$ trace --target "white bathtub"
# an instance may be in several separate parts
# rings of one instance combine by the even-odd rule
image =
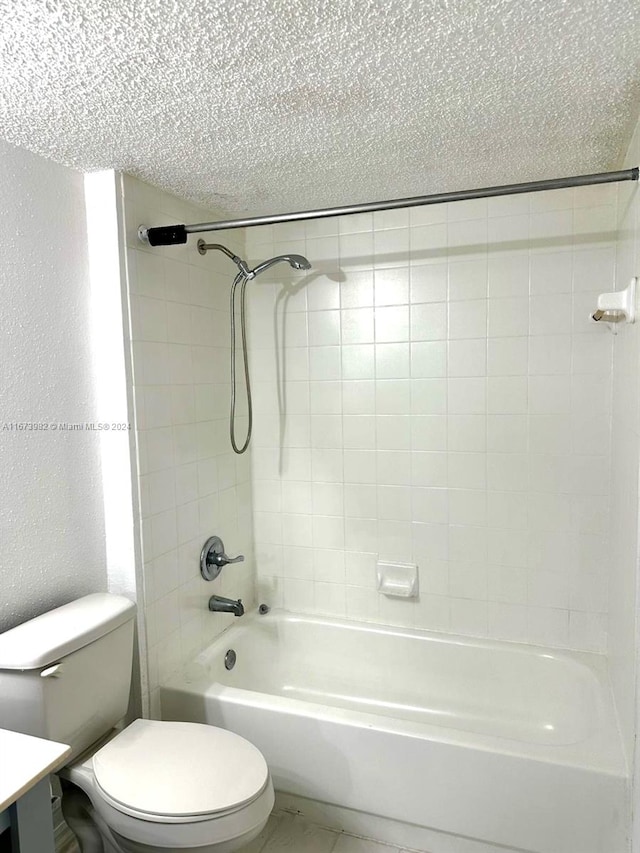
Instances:
[[[488,850],[496,846],[535,853],[625,853],[628,848],[628,777],[603,659],[598,656],[283,613],[246,616],[162,689],[162,714],[165,719],[190,720],[223,726],[248,738],[261,749],[268,762],[278,791],[422,828],[433,852],[463,850]],[[223,667],[226,650],[234,648],[238,661],[230,672]],[[460,838],[460,846],[451,846],[451,835]]]

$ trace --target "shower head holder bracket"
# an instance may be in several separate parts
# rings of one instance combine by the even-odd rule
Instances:
[[[603,322],[611,324],[611,328],[615,331],[615,325],[624,323],[629,324],[635,323],[636,315],[636,293],[637,277],[633,277],[628,285],[624,290],[604,293],[598,296],[596,311],[591,314],[591,320],[595,322]]]

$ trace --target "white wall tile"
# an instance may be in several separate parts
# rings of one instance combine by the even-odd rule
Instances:
[[[409,248],[409,233],[407,228],[395,228],[391,230],[379,230],[374,226],[373,238],[374,242],[374,258],[377,265],[394,265],[405,259]]]
[[[282,304],[292,336],[286,339],[287,436],[281,445],[273,334],[267,324],[251,342],[259,417],[253,461],[256,540],[265,558],[257,570],[276,599],[293,608],[527,642],[604,650],[601,560],[608,510],[612,336],[586,321],[595,293],[612,287],[617,254],[611,240],[614,205],[609,187],[579,197],[572,190],[337,219],[328,230],[293,224],[280,238],[283,252],[300,243],[314,265],[338,264],[347,278],[339,282],[321,277],[303,289],[306,295]],[[407,607],[383,599],[375,592],[375,558],[380,554],[421,563],[421,600]],[[281,541],[287,541],[284,558],[292,585],[278,589],[273,560]],[[149,398],[149,414],[161,429],[167,417],[166,402],[158,395]],[[148,358],[159,385],[168,382],[161,349]],[[274,306],[277,289],[260,297],[262,315]],[[210,308],[202,283],[193,277],[200,302]],[[185,466],[183,445],[173,435],[174,452]],[[190,494],[186,468],[179,486],[181,497]],[[159,464],[159,453],[152,447],[152,466]],[[293,559],[311,551],[315,558]]]
[[[375,411],[375,381],[343,381],[342,386],[342,401],[343,411],[345,415],[352,414],[373,414]]]
[[[408,379],[396,380],[387,380],[383,379],[376,382],[376,411],[378,415],[391,414],[405,415],[410,411],[411,401],[411,384]]]
[[[377,518],[377,488],[374,484],[364,485],[346,483],[344,487],[345,516],[351,518],[368,518],[373,519]]]
[[[483,601],[455,598],[450,598],[451,614],[451,629],[454,633],[467,634],[478,636],[486,636],[488,628],[488,616],[487,603]]]
[[[311,380],[333,380],[341,378],[341,362],[342,354],[339,346],[315,346],[309,348],[309,376]]]
[[[334,380],[332,381],[316,381],[310,382],[308,387],[309,395],[309,404],[308,411],[312,414],[339,414],[342,410],[342,384]],[[269,389],[273,398],[273,386],[269,385]],[[289,405],[288,410],[293,412]]]
[[[526,337],[498,337],[487,339],[487,371],[489,375],[525,375],[528,371],[528,341]]]
[[[341,305],[342,309],[350,309],[374,306],[374,289],[373,276],[367,271],[360,272],[354,271],[349,271],[345,281],[341,282],[340,295]]]
[[[343,455],[344,461],[344,477],[346,483],[361,484],[376,484],[376,458],[374,450],[345,450]]]
[[[344,513],[344,498],[343,496],[344,488],[342,484],[329,483],[312,483],[312,510],[314,514],[336,516],[342,516]]]
[[[448,380],[448,411],[452,414],[479,414],[486,411],[487,399],[487,386],[485,378],[454,378]]]
[[[379,379],[403,379],[410,375],[410,349],[408,343],[390,343],[386,344],[376,344],[375,351],[375,365],[376,377]]]
[[[550,307],[548,296],[531,296],[529,302],[529,331],[531,335],[570,335],[572,325],[572,301],[569,294],[554,294],[552,311]]]
[[[458,525],[472,525],[485,527],[487,519],[487,500],[485,491],[465,489],[440,490],[444,493],[440,499],[443,504],[448,496],[448,518],[451,524]]]
[[[411,449],[417,451],[421,450],[428,451],[446,450],[447,446],[447,421],[445,416],[412,416],[410,422],[410,441]]]
[[[494,491],[510,491],[523,492],[529,488],[529,467],[530,461],[527,455],[514,453],[487,453],[487,487]]]
[[[526,414],[528,407],[528,383],[526,377],[511,376],[509,377],[490,377],[487,381],[487,410],[489,414]]]
[[[412,381],[410,387],[410,400],[411,410],[412,414],[427,415],[445,414],[447,410],[447,382],[443,379],[418,379]]]
[[[447,372],[447,344],[443,341],[412,342],[410,346],[411,370],[411,377],[418,378],[445,377]]]
[[[571,252],[566,251],[562,252],[539,252],[531,255],[531,272],[530,289],[531,295],[537,296],[542,295],[549,295],[553,297],[560,293],[570,293],[572,289],[572,278],[573,256]]]
[[[488,333],[491,338],[498,337],[506,337],[510,338],[527,335],[529,319],[529,304],[527,299],[523,297],[506,297],[491,299],[488,304]]]
[[[485,600],[487,592],[486,565],[482,562],[467,562],[457,559],[456,554],[450,552],[451,559],[449,565],[449,594],[456,598],[464,598],[479,601]]]
[[[487,420],[484,414],[477,415],[451,414],[447,420],[447,430],[446,435],[449,451],[484,451],[487,446]]]
[[[487,285],[488,279],[487,262],[485,258],[466,261],[459,261],[449,264],[448,296],[450,301],[485,299],[487,295]]]
[[[490,602],[487,607],[488,623],[488,633],[493,637],[514,642],[527,642],[527,609],[524,605],[495,602]]]
[[[529,292],[529,258],[527,252],[499,252],[489,254],[488,261],[488,294],[491,299],[527,297]]]
[[[447,234],[447,244],[450,250],[454,250],[463,247],[482,252],[486,250],[487,236],[487,220],[486,219],[470,219],[463,221],[450,221],[448,225]]]
[[[442,452],[412,452],[410,461],[411,467],[411,481],[413,486],[432,487],[437,487],[446,488],[448,480],[448,461],[447,454]]]
[[[485,337],[487,328],[487,302],[484,298],[466,301],[449,303],[449,335],[450,339]]]
[[[569,642],[569,611],[565,610],[542,607],[527,607],[528,623],[528,642],[541,645],[567,646]]]
[[[485,376],[486,370],[487,341],[485,337],[477,339],[459,340],[450,340],[448,346],[448,374],[453,377],[468,377]]]
[[[440,250],[446,249],[448,232],[446,224],[435,224],[419,225],[410,229],[410,244],[412,256],[416,261],[423,261],[431,254]]]
[[[371,232],[365,232],[350,234],[341,234],[339,240],[341,262],[349,271],[356,270],[363,268],[368,269],[373,266],[373,236]]]
[[[308,341],[310,346],[327,346],[338,345],[340,342],[340,312],[336,310],[330,311],[309,312],[308,321]],[[304,346],[307,342],[301,339],[299,335],[295,345]],[[305,320],[304,314],[300,316]]]
[[[447,298],[447,275],[448,269],[446,264],[422,264],[410,266],[410,303],[413,305],[422,303],[445,302]]]
[[[377,343],[406,341],[409,337],[409,311],[408,306],[396,306],[394,307],[380,307],[375,309],[375,339]]]
[[[381,451],[376,451],[376,478],[378,483],[383,483],[393,485],[409,485],[411,482],[411,453],[404,451]]]
[[[376,420],[374,416],[364,415],[346,415],[343,419],[343,446],[345,449],[362,450],[373,450],[376,446]]]
[[[374,277],[374,293],[375,297],[374,301],[376,306],[408,305],[409,287],[409,268],[406,266],[401,268],[376,270]]]
[[[458,453],[449,453],[447,462],[448,470],[448,484],[450,488],[459,489],[485,489],[487,485],[487,462],[485,453],[460,452]]]
[[[341,313],[342,333],[342,345],[369,343],[373,342],[375,338],[374,333],[374,315],[373,308],[355,308],[343,309]]]
[[[283,513],[306,513],[310,514],[312,511],[312,484],[307,481],[288,480],[281,482],[281,504]],[[276,512],[277,497],[269,508],[270,512]]]
[[[494,602],[525,605],[528,601],[527,590],[527,570],[521,567],[506,566],[489,564],[487,572],[487,593],[489,600]],[[526,615],[525,613],[524,628],[525,638],[526,640]]]
[[[373,344],[360,344],[354,345],[343,346],[341,354],[342,360],[342,374],[345,379],[373,379],[375,375],[375,350]]]
[[[410,520],[412,516],[411,507],[411,489],[406,486],[378,486],[377,492],[378,506],[378,517],[382,520],[393,520],[406,521]]]
[[[411,306],[411,341],[431,341],[446,340],[447,334],[447,309],[445,303],[436,303],[432,304],[417,304]]]
[[[384,415],[376,418],[376,446],[378,450],[408,450],[412,447],[411,438],[411,419],[406,415]]]

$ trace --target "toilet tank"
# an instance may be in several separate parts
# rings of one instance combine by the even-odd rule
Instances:
[[[129,699],[132,665],[135,605],[125,597],[97,592],[43,614],[0,635],[0,727],[65,743],[72,747],[72,758],[78,755],[112,729],[126,714]]]

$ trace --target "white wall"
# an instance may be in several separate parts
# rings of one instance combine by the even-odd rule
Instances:
[[[88,422],[96,420],[90,345],[90,319],[83,176],[19,149],[0,143],[0,299],[0,613],[1,630],[85,593],[107,588],[98,433],[87,431],[12,431],[5,425],[18,422],[49,424]]]
[[[602,186],[253,229],[246,235],[251,259],[287,252],[306,253],[315,270],[309,275],[251,282],[251,351],[257,421],[253,449],[253,491],[259,597],[286,608],[512,640],[599,651],[606,650],[607,562],[612,337],[607,329],[587,322],[598,292],[613,288],[615,257],[616,191]],[[392,600],[375,592],[376,557],[420,564],[419,601]],[[273,318],[282,326],[277,347]]]
[[[158,684],[224,629],[236,617],[207,611],[208,597],[213,594],[242,599],[247,608],[254,601],[254,575],[249,464],[249,454],[239,457],[232,452],[228,435],[230,332],[229,291],[236,268],[223,254],[213,251],[201,257],[192,237],[187,245],[154,249],[139,243],[136,230],[141,223],[154,225],[212,220],[216,214],[187,204],[128,176],[123,176],[136,432],[137,441],[151,711],[157,713]],[[205,582],[199,575],[199,554],[206,539],[213,534],[221,536],[230,555],[245,554],[246,562],[226,567],[216,582]],[[242,255],[241,234],[221,236],[221,241]]]

